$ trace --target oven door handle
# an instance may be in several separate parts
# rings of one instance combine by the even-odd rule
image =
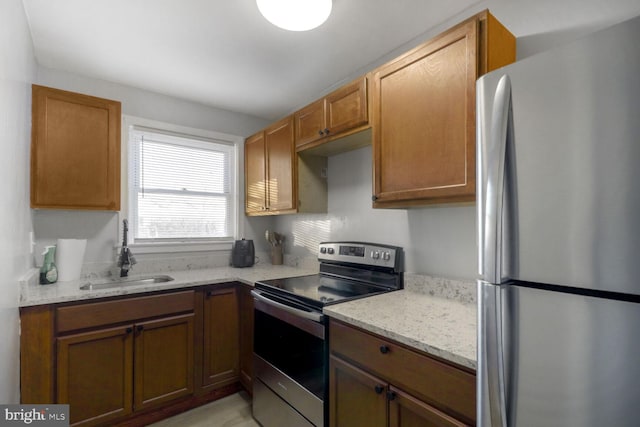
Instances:
[[[254,289],[250,291],[254,298],[264,303],[278,308],[299,317],[314,321],[320,323],[324,320],[324,316],[322,313],[313,312],[309,312],[292,307],[275,301],[265,296],[259,291]]]

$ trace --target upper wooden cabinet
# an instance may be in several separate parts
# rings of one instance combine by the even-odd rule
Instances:
[[[294,147],[294,121],[292,115],[275,123],[264,130],[246,139],[245,144],[245,213],[251,216],[285,214],[301,212],[326,212],[327,207],[326,180],[322,175],[326,170],[327,158],[318,156],[296,154]]]
[[[305,107],[294,114],[295,120],[295,140],[296,150],[300,151],[317,146],[332,138],[340,136],[346,132],[368,124],[367,78],[363,77],[338,89],[321,99]]]
[[[107,210],[120,210],[120,140],[121,104],[118,102],[41,86],[33,85],[32,90],[31,200],[31,207],[37,208]]]
[[[475,200],[475,144],[476,140],[475,115],[475,82],[480,75],[515,61],[515,37],[491,15],[484,11],[374,71],[372,81],[372,129],[374,181],[373,207],[404,207],[429,203],[442,203]]]
[[[295,169],[295,155],[293,133],[293,117],[290,116],[275,123],[264,130],[248,138],[245,142],[245,186],[246,196],[245,210],[248,215],[263,215],[294,212],[297,203],[296,194]]]

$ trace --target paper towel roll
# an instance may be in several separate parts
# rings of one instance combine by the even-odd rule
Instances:
[[[87,242],[86,239],[57,239],[56,260],[56,264],[58,271],[58,281],[67,281],[78,280],[80,277]]]

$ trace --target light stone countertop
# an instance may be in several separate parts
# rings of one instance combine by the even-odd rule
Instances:
[[[405,274],[405,289],[388,293],[325,307],[324,312],[332,317],[468,368],[476,369],[476,320],[475,285],[471,283],[413,274]],[[84,278],[78,281],[60,282],[50,285],[38,285],[39,269],[31,269],[21,282],[20,307],[88,300],[165,290],[189,288],[196,286],[237,281],[251,285],[260,280],[316,274],[318,268],[303,268],[284,265],[277,266],[261,264],[248,268],[218,267],[214,268],[159,271],[158,274],[171,276],[175,280],[168,282],[133,286],[129,285],[100,290],[80,290],[81,284],[101,280]],[[149,276],[149,274],[132,274],[130,278]]]
[[[21,282],[20,307],[66,302],[81,301],[100,298],[129,295],[147,292],[186,288],[202,285],[239,281],[253,286],[256,281],[279,278],[316,274],[317,270],[304,269],[282,265],[275,266],[268,265],[257,265],[247,268],[219,267],[214,268],[159,272],[158,274],[171,276],[175,280],[162,283],[139,285],[128,285],[99,290],[81,290],[80,286],[85,283],[100,281],[100,279],[82,279],[75,281],[59,282],[49,285],[38,285],[38,269],[33,269]],[[150,276],[148,274],[131,274],[129,278]]]
[[[461,301],[461,300],[432,295],[428,292],[418,291],[410,286],[406,289],[325,307],[324,313],[334,318],[457,364],[475,370],[476,366],[476,315],[477,311],[475,303]]]

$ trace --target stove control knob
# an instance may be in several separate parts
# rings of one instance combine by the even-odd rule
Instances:
[[[327,248],[325,247],[321,247],[320,249],[320,253],[323,254],[325,254],[327,252]]]
[[[371,257],[374,259],[379,259],[380,257],[380,252],[376,250],[377,251],[372,251],[371,253]]]
[[[334,253],[334,248],[330,247],[327,250],[328,254],[333,255]]]
[[[384,253],[383,251],[383,260],[388,261],[389,261],[391,257],[389,252],[385,251]]]

